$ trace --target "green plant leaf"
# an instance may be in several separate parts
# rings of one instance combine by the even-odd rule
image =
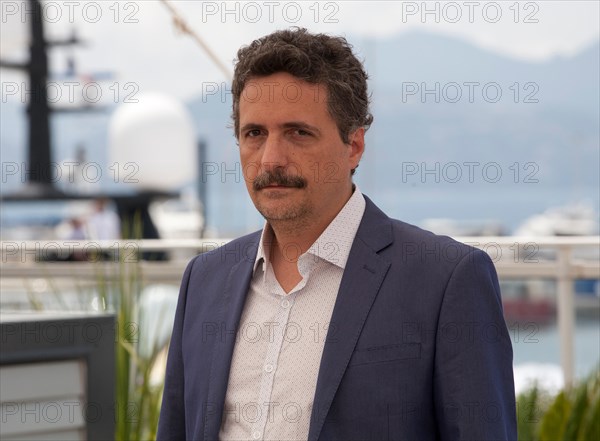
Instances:
[[[575,400],[572,407],[572,410],[566,423],[564,435],[563,439],[566,441],[573,441],[577,440],[580,426],[588,405],[588,386],[585,382],[577,388]]]
[[[600,383],[597,377],[596,379],[592,379],[590,389],[589,398],[590,398],[588,407],[582,421],[577,440],[580,441],[591,441],[600,440],[600,391],[598,386]]]
[[[538,399],[539,391],[537,385],[534,385],[530,390],[519,395],[517,399],[517,421],[518,439],[521,441],[535,441],[535,430],[538,422],[536,418],[536,411],[538,404]]]
[[[540,424],[539,437],[539,441],[553,441],[562,440],[565,432],[566,423],[571,409],[571,403],[565,392],[561,391],[557,396],[554,401],[544,415]]]

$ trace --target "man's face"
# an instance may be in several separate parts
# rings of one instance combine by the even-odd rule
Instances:
[[[239,110],[240,130],[238,134],[242,167],[248,191],[258,211],[269,221],[297,221],[303,223],[330,222],[351,195],[351,170],[357,166],[364,149],[364,129],[360,128],[350,135],[350,144],[344,144],[339,134],[337,126],[327,109],[327,91],[325,86],[308,83],[289,74],[282,72],[249,80],[241,94]]]

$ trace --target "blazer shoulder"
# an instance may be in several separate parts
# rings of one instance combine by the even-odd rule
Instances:
[[[490,263],[491,259],[485,252],[471,245],[460,242],[448,236],[440,235],[403,221],[389,217],[373,201],[363,194],[366,202],[366,207],[362,222],[357,233],[357,237],[370,246],[376,252],[382,252],[389,255],[390,253],[396,257],[399,252],[404,260],[411,260],[411,256],[429,262],[448,261],[449,264],[456,263],[469,254]]]
[[[451,237],[444,235],[439,235],[411,224],[395,219],[391,219],[392,231],[394,238],[393,252],[401,253],[404,261],[414,258],[420,262],[445,266],[450,270],[454,269],[461,261],[477,262],[486,266],[493,264],[490,258],[486,252],[474,246],[475,244],[469,244],[458,241]]]
[[[395,219],[391,219],[395,239],[403,242],[407,242],[411,241],[415,243],[434,244],[442,246],[448,246],[456,248],[464,253],[472,252],[478,249],[466,243],[460,242],[451,237],[444,235],[440,235],[411,224]]]
[[[366,210],[357,235],[376,252],[384,249],[387,253],[402,250],[403,255],[415,249],[426,254],[434,254],[439,251],[446,251],[462,256],[479,251],[474,247],[456,240],[448,236],[440,235],[403,221],[389,217],[364,194],[366,202]]]

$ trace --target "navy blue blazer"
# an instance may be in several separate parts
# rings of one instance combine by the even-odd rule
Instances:
[[[366,197],[366,209],[348,258],[331,320],[319,370],[308,440],[517,440],[511,341],[504,321],[498,280],[493,264],[486,253],[442,236],[438,236],[387,216]],[[192,259],[183,277],[169,352],[158,434],[158,440],[217,440],[219,432],[236,333],[251,278],[260,232],[256,232]]]

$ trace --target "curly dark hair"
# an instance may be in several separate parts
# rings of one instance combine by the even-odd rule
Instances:
[[[328,110],[337,125],[340,136],[344,143],[348,143],[350,133],[363,126],[367,130],[374,119],[369,110],[369,98],[367,84],[368,76],[361,63],[352,52],[352,46],[342,37],[335,37],[322,34],[312,34],[303,28],[293,28],[274,32],[254,41],[238,50],[232,87],[233,103],[233,111],[232,116],[236,138],[239,137],[239,106],[241,93],[249,79],[270,75],[279,72],[286,72],[309,83],[326,85],[328,93]]]

